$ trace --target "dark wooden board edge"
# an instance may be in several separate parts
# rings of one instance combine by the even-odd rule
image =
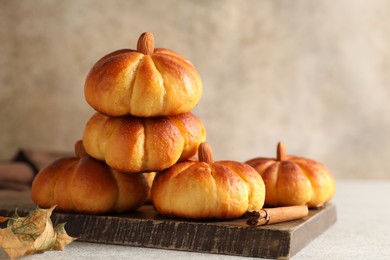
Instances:
[[[54,224],[67,222],[66,229],[71,236],[77,237],[79,241],[145,247],[220,254],[254,257],[286,259],[291,257],[323,232],[336,221],[336,208],[334,204],[328,204],[324,207],[316,210],[311,210],[309,216],[303,219],[294,221],[260,227],[243,226],[241,221],[237,222],[198,222],[173,219],[166,219],[161,217],[151,218],[140,218],[121,216],[99,216],[53,212],[52,219]],[[8,216],[13,214],[14,210],[0,210],[0,216]],[[27,210],[19,210],[20,215],[26,214]]]
[[[313,240],[323,233],[331,226],[337,221],[337,210],[335,204],[330,204],[326,206],[326,210],[320,211],[318,217],[308,219],[304,224],[304,228],[299,227],[294,230],[291,235],[290,255],[287,255],[286,258],[289,258],[293,256],[297,253],[307,245]]]

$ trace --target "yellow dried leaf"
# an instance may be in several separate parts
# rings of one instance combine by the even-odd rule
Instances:
[[[69,236],[65,230],[65,223],[60,223],[62,224],[58,224],[55,228],[55,231],[57,235],[56,243],[55,244],[53,248],[53,250],[64,250],[64,247],[72,242],[76,240],[76,238]]]
[[[52,249],[56,241],[56,234],[54,230],[52,222],[50,218],[48,218],[46,222],[45,228],[39,237],[34,241],[33,246],[36,252],[43,252]]]
[[[9,218],[0,217],[0,220],[4,219],[8,219],[7,228],[3,229],[0,229],[0,247],[4,248],[4,249],[11,259],[18,258],[24,255],[47,251],[52,249],[59,250],[63,250],[65,246],[75,240],[75,238],[68,236],[64,228],[64,224],[60,224],[53,228],[53,224],[50,218],[54,207],[47,209],[37,208],[29,213],[26,217],[19,217],[16,211],[13,216]]]
[[[9,228],[0,229],[0,245],[8,255],[11,259],[15,259],[19,258],[24,255],[31,249],[31,245],[26,244],[20,241],[15,235],[12,231],[12,229],[8,227]]]
[[[10,222],[9,226],[13,232],[22,242],[34,244],[35,240],[42,234],[47,227],[47,224],[51,224],[51,220],[49,223],[48,221],[50,218],[51,214],[55,207],[48,209],[42,209],[38,208],[28,213],[27,217],[23,217],[13,218]]]

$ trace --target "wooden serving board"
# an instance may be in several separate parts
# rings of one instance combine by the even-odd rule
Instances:
[[[336,208],[334,204],[328,203],[324,208],[309,211],[309,216],[302,219],[259,227],[249,227],[244,218],[226,221],[191,221],[179,219],[170,219],[162,217],[156,213],[151,205],[144,205],[137,212],[124,214],[110,215],[93,215],[53,212],[52,217],[53,224],[66,222],[66,229],[69,235],[76,237],[80,241],[157,248],[244,256],[270,258],[290,258],[314,239],[322,233],[336,221]],[[31,201],[29,191],[21,192],[0,191],[0,216],[10,216],[17,208],[20,215],[36,207]]]

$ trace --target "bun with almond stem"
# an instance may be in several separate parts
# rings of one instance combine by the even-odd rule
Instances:
[[[76,143],[76,157],[63,158],[59,159],[41,170],[35,178],[32,184],[32,199],[34,203],[43,208],[49,208],[56,205],[56,210],[60,211],[84,213],[91,214],[97,214],[132,211],[143,205],[148,195],[149,187],[146,178],[143,174],[125,174],[112,169],[102,162],[96,160],[86,154],[81,141]]]
[[[177,162],[185,160],[196,154],[199,144],[206,140],[206,132],[203,124],[196,116],[191,113],[186,113],[172,116],[147,118],[131,117],[132,116],[115,118],[105,116],[99,113],[95,113],[87,123],[84,131],[83,140],[85,148],[88,154],[96,159],[105,161],[110,167],[123,172],[150,172],[163,170],[171,166]]]
[[[151,117],[172,115],[189,112],[194,108],[201,98],[202,92],[202,83],[198,72],[189,60],[175,52],[167,49],[159,48],[154,49],[154,39],[152,33],[147,32],[142,34],[138,41],[137,50],[127,49],[118,50],[107,55],[100,59],[93,67],[87,76],[85,83],[84,90],[85,97],[88,103],[97,111],[111,117],[130,115],[142,117]]]
[[[260,210],[263,206],[265,195],[265,189],[263,181],[259,174],[249,165],[234,161],[213,161],[211,150],[207,143],[202,143],[199,147],[199,161],[188,161],[179,163],[164,171],[157,174],[154,180],[151,191],[153,204],[157,212],[162,215],[170,217],[176,217],[192,219],[225,219],[238,218],[248,211]]]
[[[268,158],[260,157],[254,158],[245,162],[255,168],[262,177],[266,187],[266,192],[265,205],[272,207],[301,205],[306,205],[310,208],[316,208],[322,206],[332,198],[336,191],[335,181],[330,171],[322,164],[316,161],[306,158],[286,154],[286,150],[284,144],[279,142],[277,146],[276,158]]]

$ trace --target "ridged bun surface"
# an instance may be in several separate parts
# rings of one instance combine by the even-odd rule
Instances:
[[[332,198],[336,190],[335,181],[332,174],[325,165],[311,159],[295,156],[287,155],[283,144],[279,143],[277,149],[277,158],[268,158],[262,157],[254,158],[245,162],[255,168],[262,177],[265,183],[266,191],[265,205],[272,207],[302,205],[306,205],[310,208],[316,208],[322,206]]]
[[[150,172],[163,170],[171,166],[177,162],[185,160],[196,154],[199,144],[205,141],[206,137],[206,131],[201,120],[191,113],[186,113],[172,116],[148,118],[132,117],[121,117],[115,118],[105,116],[99,113],[95,113],[87,123],[84,130],[83,139],[84,145],[88,154],[96,159],[105,161],[110,167],[123,172]]]
[[[49,208],[57,204],[56,210],[62,211],[92,214],[101,214],[106,213],[132,211],[143,205],[148,195],[150,189],[146,177],[142,174],[126,174],[112,169],[103,163],[94,159],[85,153],[78,157],[61,158],[41,170],[35,178],[32,184],[32,201],[43,208]]]
[[[188,161],[179,163],[160,173],[157,173],[152,187],[152,196],[153,204],[157,212],[164,216],[194,219],[228,219],[240,217],[247,211],[259,210],[263,207],[265,195],[265,189],[263,181],[260,175],[250,166],[246,164],[234,161],[219,161],[215,162],[206,160],[201,156],[199,161]],[[204,145],[203,143],[199,149],[203,149]]]
[[[202,82],[199,74],[195,67],[189,60],[177,53],[168,49],[160,48],[153,49],[153,37],[151,33],[145,33],[140,36],[137,50],[125,49],[115,51],[101,58],[93,67],[87,76],[84,87],[84,92],[86,100],[95,110],[108,116],[121,116],[130,115],[144,117],[164,116],[190,112],[200,100],[202,93]]]

